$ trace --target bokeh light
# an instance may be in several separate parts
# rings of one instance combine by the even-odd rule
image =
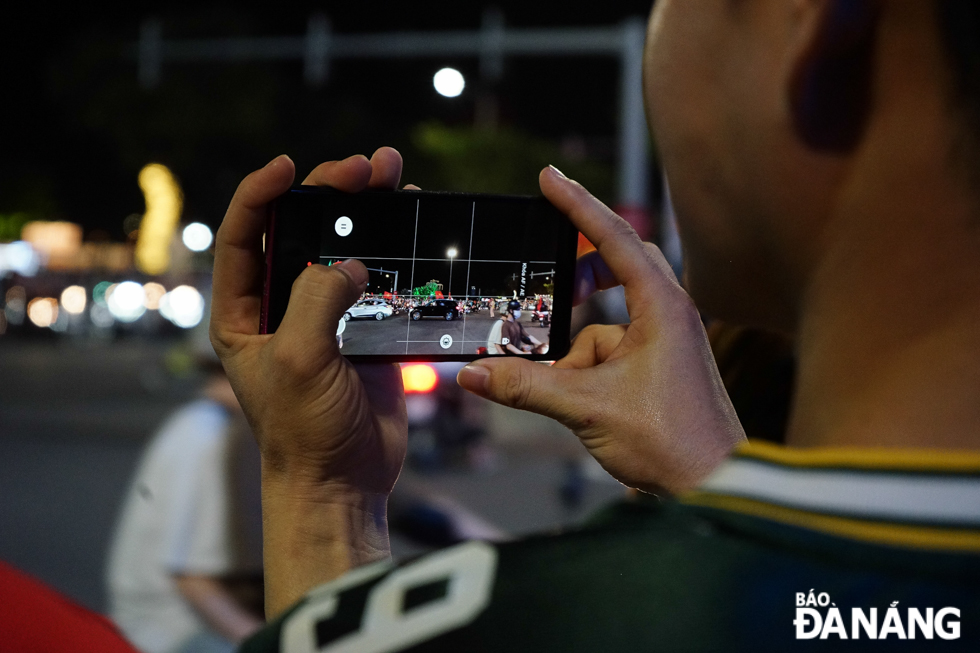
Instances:
[[[58,303],[55,298],[39,297],[30,301],[27,306],[27,315],[29,320],[36,326],[42,328],[46,328],[51,326],[58,316]]]
[[[14,286],[9,289],[5,295],[5,301],[6,305],[3,312],[6,320],[9,324],[18,326],[22,324],[25,316],[26,304],[26,290],[21,286]]]
[[[166,290],[164,286],[156,282],[147,282],[143,287],[146,298],[144,304],[148,310],[158,310],[161,300],[166,293]]]
[[[159,308],[160,314],[177,326],[183,328],[191,328],[200,323],[204,316],[205,304],[203,296],[194,288],[186,285],[182,285],[165,294],[160,301]]]
[[[9,289],[5,295],[5,301],[8,305],[16,303],[23,305],[26,300],[26,290],[21,286],[14,286]]]
[[[8,244],[0,244],[0,274],[11,271],[23,276],[31,277],[37,273],[40,265],[40,258],[30,243],[22,241],[16,241]]]
[[[410,393],[426,393],[432,391],[438,383],[438,377],[432,366],[425,364],[411,364],[402,367],[402,376],[405,392]]]
[[[169,169],[161,164],[149,164],[141,170],[138,179],[147,209],[140,224],[138,237],[134,255],[136,264],[143,272],[153,275],[160,274],[167,270],[170,264],[169,246],[177,226],[182,209],[183,197],[179,184]]]
[[[126,323],[133,322],[140,318],[146,310],[145,303],[146,296],[141,284],[131,281],[111,285],[106,292],[106,300],[109,311],[116,320]]]
[[[437,92],[444,97],[456,97],[460,95],[465,87],[465,80],[462,74],[456,69],[447,67],[440,70],[433,76],[433,84]]]
[[[75,315],[81,314],[85,309],[87,302],[87,293],[84,287],[77,285],[73,285],[65,289],[61,295],[61,304],[65,311],[70,314]]]
[[[112,284],[107,281],[103,281],[96,284],[93,289],[92,294],[94,304],[104,307],[106,306],[106,293]]]
[[[115,321],[108,308],[103,304],[94,304],[89,312],[89,317],[95,327],[104,328],[102,329],[111,327]]]
[[[186,225],[182,233],[182,239],[185,246],[192,251],[197,252],[206,251],[213,241],[213,235],[211,229],[205,224],[197,222]]]

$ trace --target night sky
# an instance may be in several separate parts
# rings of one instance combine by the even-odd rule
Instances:
[[[371,271],[369,292],[410,291],[433,280],[442,285],[442,293],[456,297],[467,295],[520,296],[546,293],[545,284],[553,281],[559,258],[567,261],[574,241],[566,237],[565,257],[559,255],[560,234],[569,232],[558,227],[567,220],[543,200],[413,192],[359,194],[296,192],[277,204],[275,221],[290,229],[288,237],[282,228],[275,232],[295,245],[278,245],[319,253],[319,262],[327,264],[350,258],[360,259]],[[315,232],[319,232],[319,249],[308,250],[310,241],[316,241]],[[339,222],[346,222],[344,230],[337,227]]]
[[[615,154],[617,66],[610,58],[506,60],[503,79],[492,86],[480,80],[475,58],[333,62],[329,82],[317,89],[303,83],[301,62],[238,64],[173,64],[164,67],[162,84],[151,92],[138,87],[135,62],[125,51],[137,38],[142,20],[154,14],[163,20],[164,38],[301,35],[315,3],[290,3],[288,10],[266,3],[198,3],[192,5],[127,3],[107,12],[77,4],[56,12],[32,10],[29,4],[7,8],[0,24],[0,75],[5,85],[0,114],[0,217],[19,211],[42,219],[67,219],[84,225],[86,238],[124,240],[124,218],[144,210],[135,175],[145,162],[160,161],[172,167],[185,191],[184,221],[199,220],[216,226],[239,180],[283,151],[295,158],[301,175],[318,162],[391,144],[407,155],[403,180],[441,189],[459,178],[465,164],[446,171],[421,156],[420,127],[433,122],[452,129],[474,125],[479,97],[496,97],[500,127],[513,130],[512,139],[541,139],[537,151],[542,158],[555,156],[547,146],[594,167],[597,193],[608,192]],[[411,10],[383,11],[377,3],[344,3],[328,8],[333,31],[340,33],[425,29],[476,29],[485,5],[478,3],[441,2],[413,4]],[[611,25],[649,12],[649,1],[628,0],[615,3],[590,3],[570,12],[566,3],[498,2],[508,26]],[[445,64],[460,68],[471,84],[455,101],[440,97],[432,90],[431,75]],[[505,178],[488,187],[505,192],[530,192],[534,179],[529,143],[529,171],[521,170],[517,181]],[[468,189],[474,182],[457,182]]]

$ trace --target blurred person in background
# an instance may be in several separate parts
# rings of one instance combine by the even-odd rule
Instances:
[[[262,625],[261,509],[258,450],[232,389],[201,328],[192,335],[197,359],[208,375],[198,399],[178,409],[161,427],[146,448],[128,492],[111,546],[107,574],[111,617],[133,644],[145,653],[218,653],[229,651]]]
[[[942,650],[977,650],[980,571],[980,180],[980,10],[974,0],[703,0],[658,0],[650,18],[644,76],[649,121],[669,181],[685,251],[686,291],[660,253],[579,185],[550,167],[539,176],[542,191],[598,249],[579,261],[578,299],[621,283],[631,316],[629,325],[589,327],[578,336],[569,355],[549,368],[516,357],[484,358],[460,370],[460,385],[486,398],[553,417],[572,429],[607,472],[643,493],[579,531],[500,544],[469,542],[396,567],[389,560],[385,504],[405,456],[406,421],[397,368],[351,365],[341,357],[329,329],[369,280],[360,262],[306,268],[294,285],[285,318],[274,337],[257,334],[265,206],[294,182],[293,162],[282,156],[242,181],[218,234],[211,334],[260,443],[264,462],[266,610],[273,622],[244,644],[243,651],[380,650],[795,650],[803,638],[834,651],[845,638],[873,647],[879,637]],[[795,392],[783,446],[746,441],[715,364],[694,299],[718,319],[792,333],[796,355]],[[401,157],[384,147],[369,160],[360,156],[319,165],[306,180],[352,192],[399,185]]]

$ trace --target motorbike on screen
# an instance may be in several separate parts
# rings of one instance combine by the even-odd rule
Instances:
[[[350,258],[359,259],[369,270],[369,281],[362,296],[345,311],[335,333],[343,355],[352,359],[460,361],[495,355],[525,356],[537,360],[555,360],[567,352],[577,231],[544,198],[415,191],[378,191],[349,194],[323,188],[295,187],[271,204],[267,234],[267,269],[262,331],[274,332],[288,303],[289,286],[304,267],[316,263],[329,266]]]

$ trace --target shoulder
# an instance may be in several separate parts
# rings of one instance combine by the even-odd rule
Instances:
[[[799,532],[771,537],[754,526],[713,518],[712,514],[669,501],[661,505],[650,502],[617,504],[592,526],[557,536],[540,536],[509,543],[469,542],[396,566],[382,563],[357,570],[314,591],[240,650],[246,653],[311,651],[508,651],[765,650],[792,650],[796,593],[817,587],[861,604],[872,604],[883,590],[891,597],[928,595],[935,605],[956,605],[965,610],[980,609],[973,583],[910,578],[909,569],[923,570],[921,557],[913,556],[898,563],[887,562],[879,547],[860,547],[860,567],[840,551],[841,542],[816,543]]]
[[[143,456],[143,466],[157,467],[170,465],[174,461],[202,460],[210,454],[217,454],[225,445],[229,419],[227,411],[218,403],[202,399],[190,403],[180,408],[169,416],[153,437]]]
[[[323,650],[394,651],[419,646],[418,650],[527,650],[635,650],[634,643],[645,641],[641,633],[650,631],[657,600],[666,600],[676,588],[662,579],[677,560],[657,553],[672,549],[674,557],[684,551],[685,543],[665,540],[662,528],[647,529],[635,519],[641,515],[628,509],[597,526],[557,536],[539,536],[508,543],[470,542],[445,549],[397,566],[383,563],[357,570],[310,593],[301,603],[242,650],[247,652]],[[606,645],[626,628],[630,634],[623,647]]]
[[[176,410],[166,421],[158,432],[158,440],[170,440],[174,439],[211,441],[221,436],[227,427],[229,418],[227,410],[216,402],[204,398],[190,403]]]

